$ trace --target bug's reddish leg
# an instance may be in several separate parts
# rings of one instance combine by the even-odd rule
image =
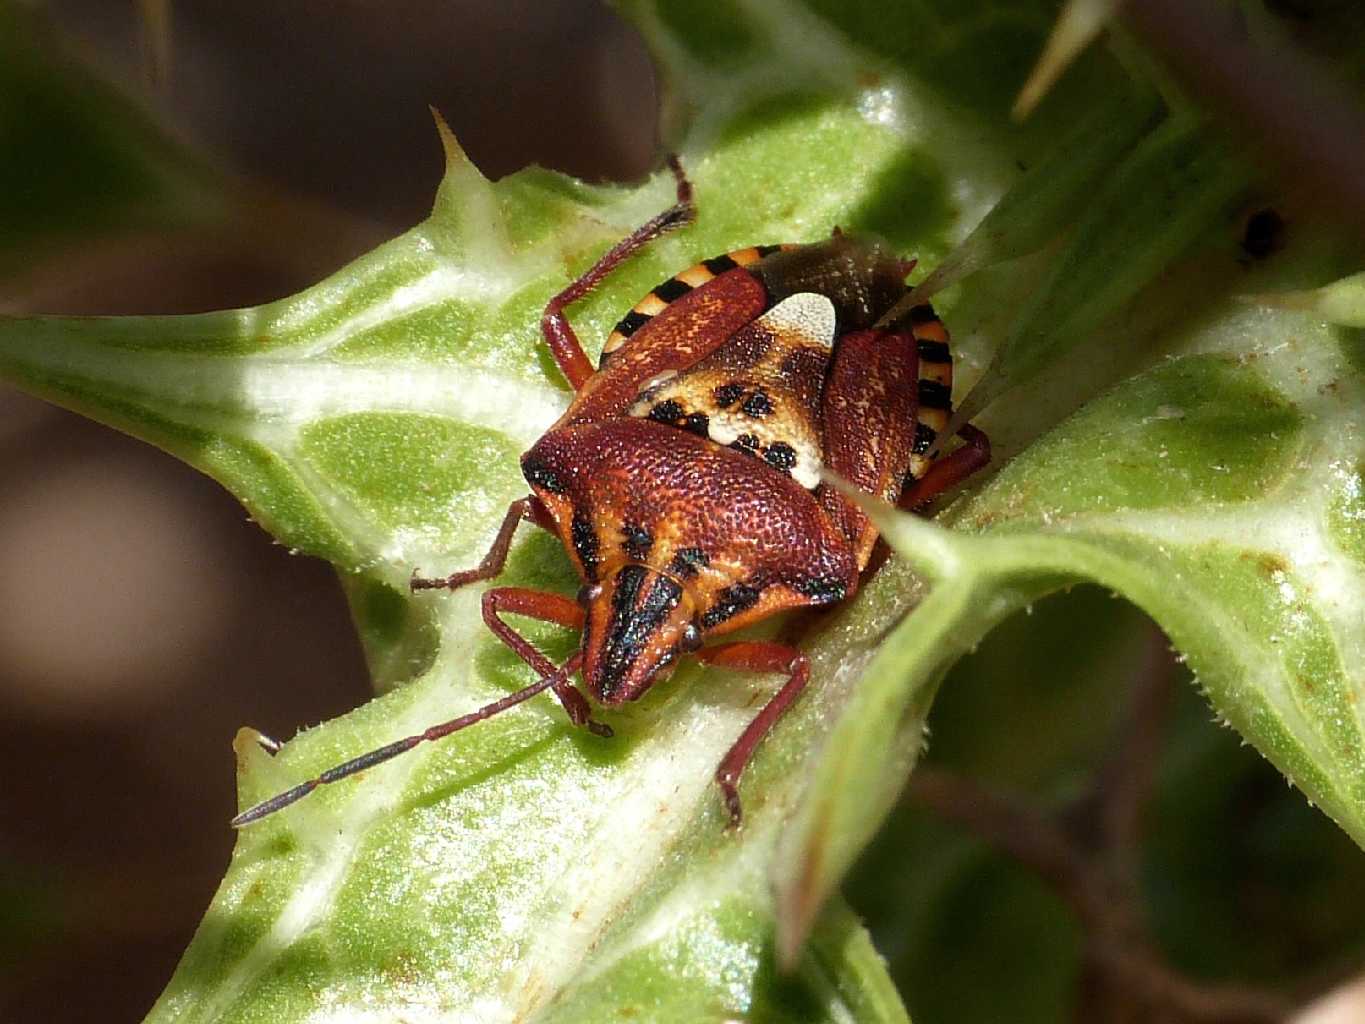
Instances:
[[[671,155],[667,162],[677,182],[675,205],[656,216],[615,245],[586,272],[548,302],[542,316],[541,327],[543,335],[559,367],[576,392],[595,372],[564,312],[564,308],[586,295],[611,271],[649,241],[690,222],[695,216],[691,185],[676,156]]]
[[[585,621],[585,610],[573,600],[554,594],[521,588],[497,588],[484,592],[482,606],[484,621],[496,636],[541,675],[553,672],[554,666],[544,655],[500,618],[499,612],[519,614],[554,623],[581,631]],[[574,726],[585,726],[596,735],[609,738],[612,734],[610,727],[591,718],[587,700],[579,690],[571,684],[562,681],[553,688]]]
[[[987,465],[991,458],[991,448],[988,436],[976,427],[966,424],[958,430],[958,436],[962,437],[965,444],[936,461],[923,476],[904,491],[898,504],[901,508],[911,511],[918,509],[941,493],[953,487]]]
[[[445,589],[454,590],[472,582],[493,578],[501,572],[505,564],[512,539],[521,520],[529,520],[546,529],[553,531],[554,527],[553,521],[538,499],[533,496],[528,496],[511,503],[492,545],[479,566],[472,569],[459,571],[443,578],[425,578],[418,575],[415,569],[409,586],[413,591],[425,589]]]
[[[581,664],[581,653],[577,653],[563,665],[535,683],[466,714],[371,751],[326,770],[318,776],[279,794],[232,818],[231,827],[239,828],[261,819],[296,802],[322,785],[333,783],[396,757],[424,742],[437,740],[491,717],[544,691],[560,686]]]
[[[810,663],[805,654],[796,648],[769,642],[734,642],[698,651],[696,657],[705,663],[757,672],[785,672],[789,674],[788,680],[751,721],[722,760],[715,773],[715,779],[722,792],[732,828],[738,827],[742,821],[742,810],[738,790],[739,779],[759,744],[805,687],[809,679]]]

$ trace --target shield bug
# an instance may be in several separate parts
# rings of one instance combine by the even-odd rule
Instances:
[[[541,675],[538,681],[489,705],[345,762],[237,816],[236,827],[257,820],[328,784],[487,718],[548,689],[556,693],[573,723],[609,737],[571,676],[581,670],[583,688],[604,708],[635,700],[666,676],[681,656],[743,670],[786,674],[787,680],[739,736],[715,772],[732,824],[741,820],[738,782],[755,749],[808,683],[809,660],[796,646],[745,639],[706,644],[783,610],[834,605],[853,596],[873,557],[878,532],[863,511],[823,479],[828,470],[870,495],[914,509],[989,462],[986,435],[969,426],[959,431],[966,443],[935,461],[930,448],[949,421],[952,365],[946,330],[928,305],[915,306],[893,324],[874,326],[906,293],[905,278],[913,266],[874,242],[840,234],[813,245],[765,245],[733,251],[690,267],[654,288],[624,316],[607,338],[598,366],[593,368],[564,312],[639,248],[694,217],[690,184],[674,159],[678,202],[628,236],[546,305],[541,324],[544,340],[576,394],[565,414],[520,460],[532,493],[512,503],[482,564],[440,579],[412,578],[413,589],[456,588],[499,575],[519,524],[526,519],[558,536],[584,583],[576,599],[517,587],[493,587],[482,595],[483,618],[491,631]],[[510,611],[582,631],[579,652],[557,667],[500,617]]]

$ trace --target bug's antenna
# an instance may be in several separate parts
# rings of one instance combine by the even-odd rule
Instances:
[[[425,742],[437,740],[495,715],[561,683],[580,666],[582,655],[579,651],[553,673],[513,693],[507,695],[476,710],[363,754],[338,765],[237,815],[230,823],[233,828],[241,828],[294,803],[322,785],[335,782],[398,756]]]

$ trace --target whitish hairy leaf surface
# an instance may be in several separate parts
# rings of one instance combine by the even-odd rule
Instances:
[[[1051,144],[1128,84],[1101,51],[1087,54],[1023,129],[1004,116],[1050,27],[1047,5],[923,0],[897,9],[869,3],[624,4],[661,60],[670,120],[697,191],[698,223],[654,245],[572,313],[592,352],[637,296],[684,265],[742,244],[821,239],[834,227],[874,232],[933,267],[1017,179],[1025,197],[996,221],[972,268],[1017,256],[943,292],[941,307],[958,334],[961,379],[970,382],[1005,337],[1020,389],[983,417],[1004,455],[1025,452],[954,518],[964,534],[911,521],[892,533],[922,577],[895,565],[809,636],[814,683],[745,777],[746,828],[727,834],[710,773],[776,681],[686,668],[639,705],[610,717],[611,741],[574,731],[548,696],[317,794],[243,832],[222,887],[152,1021],[657,1020],[902,1021],[906,1015],[861,927],[827,897],[905,778],[941,670],[1019,603],[1078,577],[1097,577],[1152,610],[1188,650],[1217,706],[1359,838],[1351,612],[1362,545],[1350,367],[1329,334],[1296,314],[1268,315],[1221,299],[1239,268],[1228,211],[1243,175],[1185,124],[1147,138],[1129,121],[1063,185],[1074,198],[1116,164],[1103,201],[1118,211],[1152,183],[1142,167],[1164,167],[1162,218],[1129,218],[1114,238],[1083,219],[1019,166],[1057,158]],[[509,502],[525,493],[516,458],[569,400],[535,328],[542,304],[616,239],[670,203],[666,176],[635,189],[593,188],[536,170],[488,184],[447,136],[448,164],[431,219],[305,293],[263,307],[186,318],[0,321],[0,370],[26,387],[154,441],[220,479],[282,543],[335,562],[345,579],[382,699],[295,739],[271,759],[243,732],[237,744],[244,807],[354,755],[499,697],[532,677],[480,624],[478,589],[411,599],[407,579],[476,564]],[[557,543],[526,528],[501,581],[571,593],[577,584]],[[1115,263],[1113,280],[1071,289],[1035,251],[1058,237],[1067,259],[1084,268],[1086,249]],[[1153,362],[1153,350],[1185,354],[1085,407],[1096,388]],[[1312,286],[1355,269],[1333,265],[1319,280],[1281,280],[1256,272],[1255,290]],[[527,626],[554,658],[574,648],[566,631]],[[1082,410],[1034,449],[1028,442],[1079,405]],[[1035,328],[1049,316],[1070,326],[1060,342]],[[1312,547],[1284,550],[1309,519]],[[1098,346],[1086,332],[1121,321]]]

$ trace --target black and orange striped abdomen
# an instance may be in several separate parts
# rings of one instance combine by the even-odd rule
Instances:
[[[918,385],[915,438],[909,473],[916,480],[928,471],[931,460],[926,453],[946,427],[951,416],[953,368],[949,334],[930,306],[926,304],[912,308],[907,318],[908,325],[915,340],[918,359]]]
[[[723,274],[738,268],[746,268],[771,253],[799,248],[794,244],[746,247],[704,260],[669,278],[646,294],[618,323],[606,340],[599,362],[599,367],[605,367],[613,354],[650,321],[664,312],[672,303]]]

